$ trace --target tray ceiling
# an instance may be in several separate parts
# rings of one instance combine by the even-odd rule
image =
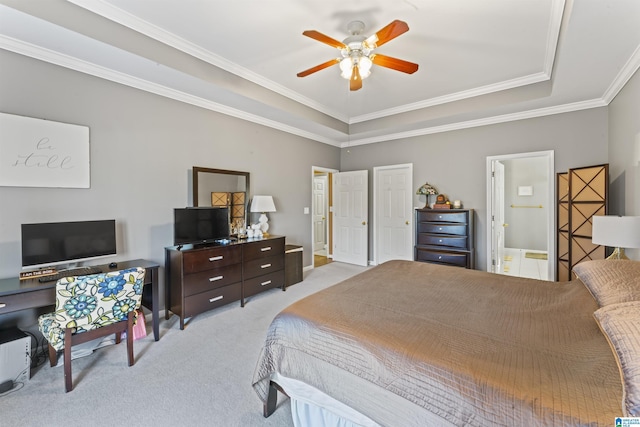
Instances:
[[[640,65],[640,3],[636,0],[415,0],[411,1],[311,0],[242,1],[200,0],[44,0],[38,1],[0,0],[0,44],[1,48],[316,140],[337,146],[362,144],[607,105]],[[411,30],[377,49],[377,52],[420,64],[419,70],[411,75],[375,66],[359,91],[351,92],[336,65],[302,79],[296,73],[340,55],[337,50],[301,34],[311,28],[338,40],[348,37],[347,24],[355,19],[365,22],[365,35],[372,34],[396,18],[407,22]]]

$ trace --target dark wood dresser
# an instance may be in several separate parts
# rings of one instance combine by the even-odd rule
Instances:
[[[223,244],[212,244],[175,246],[165,247],[166,301],[166,316],[167,320],[172,312],[180,317],[180,329],[184,329],[185,319],[232,302],[239,301],[243,307],[247,297],[275,287],[284,287],[284,259],[285,236],[271,236],[266,238],[245,240]]]
[[[474,240],[474,215],[472,209],[416,209],[416,223],[415,249],[414,259],[418,261],[463,267],[473,269],[475,265]]]

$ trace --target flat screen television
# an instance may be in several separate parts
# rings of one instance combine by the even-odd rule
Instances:
[[[116,233],[115,220],[95,220],[85,221],[21,224],[21,251],[23,268],[34,267],[40,267],[63,264],[72,264],[85,260],[109,256],[116,254]]]
[[[230,213],[228,207],[190,207],[188,208],[174,208],[174,245],[209,243],[230,238]]]

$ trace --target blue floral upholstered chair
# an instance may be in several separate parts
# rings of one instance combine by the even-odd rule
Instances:
[[[56,304],[54,312],[41,315],[38,319],[39,328],[49,344],[49,355],[51,367],[57,365],[57,352],[64,350],[64,372],[66,393],[73,389],[71,373],[71,347],[97,338],[115,334],[116,345],[120,343],[122,332],[126,332],[128,359],[129,366],[134,365],[133,344],[133,326],[135,322],[137,310],[140,307],[144,283],[145,269],[140,267],[83,276],[72,276],[60,279],[56,284]]]

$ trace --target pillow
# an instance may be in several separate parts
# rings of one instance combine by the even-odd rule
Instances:
[[[621,376],[623,387],[623,393],[622,410],[626,417],[640,417],[640,301],[635,301],[605,306],[597,310],[594,315],[602,331],[607,338],[615,356]]]
[[[640,262],[628,260],[608,259],[604,260],[595,260],[582,262],[573,267],[573,271],[580,280],[584,283],[598,303],[600,307],[612,304],[631,301],[640,301]]]

